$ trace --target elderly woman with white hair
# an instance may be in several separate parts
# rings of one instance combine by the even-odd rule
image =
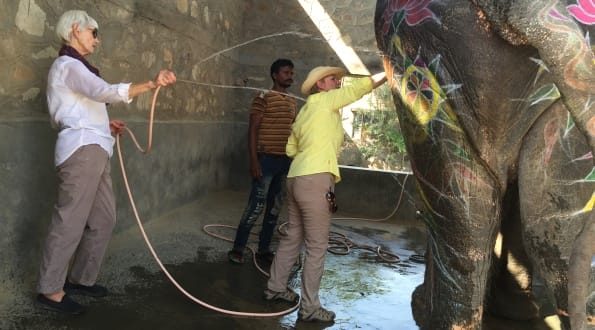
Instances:
[[[109,121],[106,104],[121,102],[130,103],[134,97],[158,87],[173,84],[176,80],[175,73],[162,69],[154,79],[139,83],[109,84],[100,77],[99,71],[84,58],[92,53],[99,44],[97,22],[83,10],[69,10],[61,16],[55,29],[63,43],[59,56],[51,66],[48,77],[47,98],[51,124],[59,130],[55,151],[55,164],[59,180],[58,196],[42,252],[37,300],[43,308],[70,314],[81,314],[85,308],[69,296],[77,294],[95,297],[107,296],[108,289],[96,283],[101,264],[116,221],[116,208],[110,173],[110,159],[113,153],[114,134],[121,134],[125,126],[124,122],[117,120]]]
[[[289,275],[304,242],[306,250],[302,274],[302,297],[297,319],[308,322],[334,322],[335,313],[326,309],[321,306],[318,293],[323,272],[332,213],[337,209],[334,198],[334,186],[341,179],[339,171],[337,157],[344,138],[340,109],[345,106],[356,101],[386,81],[386,74],[382,72],[369,77],[357,78],[348,86],[340,87],[341,79],[346,73],[344,68],[323,66],[312,69],[301,87],[302,94],[310,95],[298,114],[286,147],[286,154],[293,159],[287,177],[288,226],[286,235],[282,237],[270,270],[270,275],[264,295],[266,300],[282,300],[290,302],[298,302],[299,296],[287,287]]]

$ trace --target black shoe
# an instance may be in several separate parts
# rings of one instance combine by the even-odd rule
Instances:
[[[42,294],[38,294],[37,301],[41,308],[57,312],[74,315],[78,315],[84,313],[85,309],[82,305],[73,300],[67,295],[63,296],[62,301],[58,302],[49,299]]]
[[[88,286],[77,284],[71,283],[67,280],[64,286],[64,290],[67,294],[76,295],[81,295],[93,297],[103,297],[107,296],[108,292],[108,288],[96,284],[92,286]]]
[[[242,264],[245,262],[243,257],[243,253],[239,251],[234,250],[230,250],[228,253],[228,258],[230,262],[238,264]]]

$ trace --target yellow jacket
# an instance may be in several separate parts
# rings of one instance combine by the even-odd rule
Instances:
[[[345,106],[356,101],[366,94],[372,91],[373,85],[372,80],[368,77],[354,79],[350,85],[329,91],[316,93],[308,97],[306,103],[298,113],[286,146],[286,154],[293,159],[287,178],[326,172],[333,174],[337,183],[341,180],[338,165],[338,154],[344,139],[344,133],[340,109]]]

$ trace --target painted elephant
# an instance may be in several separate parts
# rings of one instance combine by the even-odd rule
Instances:
[[[413,292],[412,305],[415,320],[422,329],[481,329],[484,310],[512,318],[534,317],[538,311],[532,296],[531,284],[535,274],[551,292],[564,329],[584,329],[589,321],[585,312],[590,280],[590,264],[595,248],[595,225],[593,207],[595,200],[595,168],[593,162],[595,147],[595,96],[594,57],[589,38],[595,21],[595,2],[591,0],[509,0],[377,0],[375,27],[378,46],[382,52],[412,168],[424,206],[423,217],[427,226],[428,244],[424,282]]]

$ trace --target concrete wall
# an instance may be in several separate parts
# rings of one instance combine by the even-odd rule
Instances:
[[[340,166],[342,181],[335,187],[337,203],[341,212],[352,217],[358,217],[375,220],[382,219],[389,221],[401,223],[421,223],[417,215],[417,211],[422,209],[422,204],[416,192],[416,185],[415,180],[411,173],[391,171],[371,170],[348,166]]]
[[[298,1],[230,0],[64,0],[0,0],[0,258],[3,262],[0,272],[0,305],[11,303],[15,292],[31,292],[38,272],[39,253],[56,196],[57,181],[53,166],[53,151],[56,135],[49,125],[45,93],[47,72],[60,46],[54,30],[58,17],[67,9],[84,9],[98,21],[101,45],[89,60],[100,69],[103,77],[110,82],[150,80],[162,67],[175,71],[179,79],[196,83],[182,82],[162,90],[158,98],[153,151],[146,156],[137,153],[128,137],[123,139],[123,153],[139,210],[145,219],[152,219],[211,191],[223,189],[244,189],[248,187],[246,147],[247,109],[254,91],[204,85],[208,84],[270,88],[269,65],[275,58],[286,57],[295,61],[297,76],[292,92],[299,93],[299,86],[310,69],[317,65],[342,65],[336,54],[327,44]],[[321,4],[337,24],[346,43],[353,46],[372,72],[381,70],[372,24],[375,0],[321,0]],[[144,144],[151,98],[147,93],[128,105],[114,104],[110,106],[110,116],[127,122]],[[119,222],[115,233],[127,230],[134,222],[121,220],[130,218],[132,213],[124,189],[117,157],[112,157],[112,174],[117,201]],[[247,42],[271,34],[279,35]],[[220,55],[209,57],[222,50]]]

